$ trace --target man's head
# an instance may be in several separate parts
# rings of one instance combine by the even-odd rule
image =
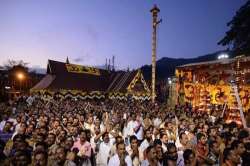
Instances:
[[[206,136],[204,135],[206,134],[200,133],[197,134],[197,139],[198,143],[200,143],[204,145],[206,144],[207,140]]]
[[[44,142],[45,136],[42,134],[37,134],[36,137],[36,141],[37,143]]]
[[[171,143],[167,144],[167,150],[168,148],[167,155],[167,159],[173,161],[177,161],[178,156],[177,151],[177,149],[174,143]]]
[[[12,124],[12,123],[7,121],[4,126],[3,131],[6,132],[11,132]]]
[[[101,130],[100,132],[100,125],[98,126],[95,125],[94,127],[94,131],[96,135],[100,134]]]
[[[56,156],[56,161],[57,161],[59,165],[64,165],[64,163],[66,159],[66,151],[63,147],[59,146],[56,150],[56,154],[55,158]]]
[[[135,121],[136,119],[136,115],[137,114],[133,113],[131,115],[132,120]]]
[[[155,147],[151,145],[146,149],[147,160],[148,159],[150,161],[155,160],[157,156]]]
[[[47,160],[48,156],[46,151],[35,151],[34,153],[33,164],[36,166],[46,166],[47,164]]]
[[[52,133],[51,132],[48,136],[46,141],[48,146],[50,146],[54,144],[55,142],[56,136]]]
[[[47,144],[43,142],[41,143],[37,143],[35,149],[35,151],[47,151],[48,146],[47,145]]]
[[[248,131],[246,130],[241,130],[238,135],[238,139],[244,143],[244,144],[248,142],[250,142],[250,135]]]
[[[116,138],[116,142],[115,140],[116,144],[123,143],[124,143],[124,141],[122,137],[121,136],[117,136]]]
[[[220,151],[219,143],[216,141],[211,141],[209,144],[209,148],[211,152],[217,155],[219,155]]]
[[[166,133],[164,132],[165,133],[160,133],[160,138],[162,142],[162,143],[167,144],[168,142],[168,137]]]
[[[162,147],[162,143],[160,139],[155,139],[154,142],[154,146],[156,150],[156,151],[160,151],[160,150]]]
[[[145,129],[145,140],[146,138],[149,142],[152,138],[152,133],[149,127],[146,131]]]
[[[27,151],[23,150],[19,150],[15,152],[14,156],[12,161],[13,165],[22,166],[26,166],[30,164],[31,160],[30,155]]]
[[[109,134],[108,132],[105,132],[102,137],[103,137],[103,141],[106,143],[108,143],[110,141]]]
[[[119,157],[124,156],[126,152],[125,148],[125,144],[122,142],[116,144],[117,152],[117,153]]]
[[[208,129],[208,133],[209,137],[215,137],[217,134],[217,128],[213,127],[212,127]]]
[[[130,135],[130,140],[131,148],[134,149],[138,148],[138,140],[136,136],[132,135],[131,137]]]
[[[190,165],[191,166],[194,162],[195,164],[195,153],[190,149],[186,149],[183,154],[184,161],[185,165],[189,166]]]
[[[68,121],[68,120],[65,116],[62,120],[63,125],[66,126]]]
[[[34,129],[34,125],[33,124],[29,124],[27,128],[26,129],[26,134],[28,135],[32,134],[32,133]]]
[[[232,149],[234,148],[227,148],[223,150],[225,151],[223,153],[224,159],[224,161],[227,161],[234,164],[234,165],[238,165],[240,162],[240,156],[236,154],[236,152]]]
[[[184,146],[186,146],[188,143],[188,137],[183,131],[182,134],[181,132],[179,137],[180,139],[180,143]]]
[[[85,130],[81,130],[79,134],[80,142],[83,143],[87,140],[87,135]]]
[[[238,140],[234,140],[231,145],[231,146],[236,153],[236,154],[241,156],[245,151],[246,150],[243,143],[242,142]]]
[[[65,141],[64,148],[65,146],[65,149],[69,151],[72,147],[74,143],[74,142],[72,137],[67,137]]]

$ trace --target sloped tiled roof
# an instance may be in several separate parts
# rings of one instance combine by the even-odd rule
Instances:
[[[107,70],[97,69],[100,71],[100,75],[96,75],[85,73],[80,73],[68,72],[66,67],[66,63],[50,60],[48,62],[47,70],[47,74],[49,74],[55,76],[55,78],[47,88],[52,90],[59,89],[72,90],[93,91],[105,91],[107,88],[109,84],[109,73]]]
[[[117,91],[122,92],[126,91],[126,89],[129,85],[137,73],[138,71],[134,70],[136,71],[126,72],[122,71],[114,73],[113,74],[113,78],[107,90],[108,91],[113,92]]]
[[[98,75],[86,73],[74,72],[68,72],[67,67],[66,68],[67,63],[60,62],[51,60],[49,59],[47,69],[47,74],[37,85],[32,88],[34,90],[46,89],[53,90],[58,90],[62,89],[67,90],[72,90],[93,91],[97,91],[120,92],[126,92],[129,85],[136,75],[138,70],[133,71],[129,72],[121,71],[111,71],[100,69],[94,68],[99,71]]]

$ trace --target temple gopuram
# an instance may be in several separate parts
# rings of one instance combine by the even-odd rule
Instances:
[[[80,65],[72,64],[67,60],[66,63],[50,60],[48,60],[47,71],[46,76],[37,84],[31,89],[31,93],[38,93],[47,97],[51,97],[56,96],[56,97],[65,98],[69,97],[77,99],[113,99],[126,100],[130,99],[139,100],[150,100],[150,90],[140,70],[128,71],[121,71],[107,70],[84,66]]]
[[[176,68],[176,96],[175,103],[180,104],[189,103],[196,111],[211,111],[211,108],[216,108],[219,106],[224,109],[224,105],[227,110],[225,113],[228,122],[235,121],[240,123],[239,106],[237,102],[235,93],[233,89],[233,83],[237,85],[238,89],[238,92],[242,107],[244,112],[247,113],[250,107],[250,57],[241,56],[236,58],[228,59],[223,59],[212,61],[197,63],[183,65]]]

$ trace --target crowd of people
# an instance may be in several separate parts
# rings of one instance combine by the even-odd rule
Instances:
[[[240,165],[245,166],[250,165],[250,137],[248,129],[244,129],[235,123],[226,124],[222,117],[220,117],[222,109],[213,109],[209,112],[198,112],[193,110],[188,106],[177,106],[173,109],[168,108],[166,104],[153,104],[149,102],[111,100],[79,100],[71,98],[61,99],[56,98],[47,100],[39,96],[22,96],[17,100],[0,103],[0,165],[23,166],[31,165],[38,166],[153,166],[196,166],[211,165],[236,166]]]

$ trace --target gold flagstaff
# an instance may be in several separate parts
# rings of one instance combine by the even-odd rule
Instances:
[[[160,10],[155,4],[154,7],[149,11],[152,13],[153,19],[153,27],[152,44],[152,83],[151,81],[152,92],[151,96],[153,104],[155,101],[155,96],[156,98],[155,89],[155,80],[156,64],[156,32],[157,26],[162,20],[157,21],[158,12],[160,12]]]

